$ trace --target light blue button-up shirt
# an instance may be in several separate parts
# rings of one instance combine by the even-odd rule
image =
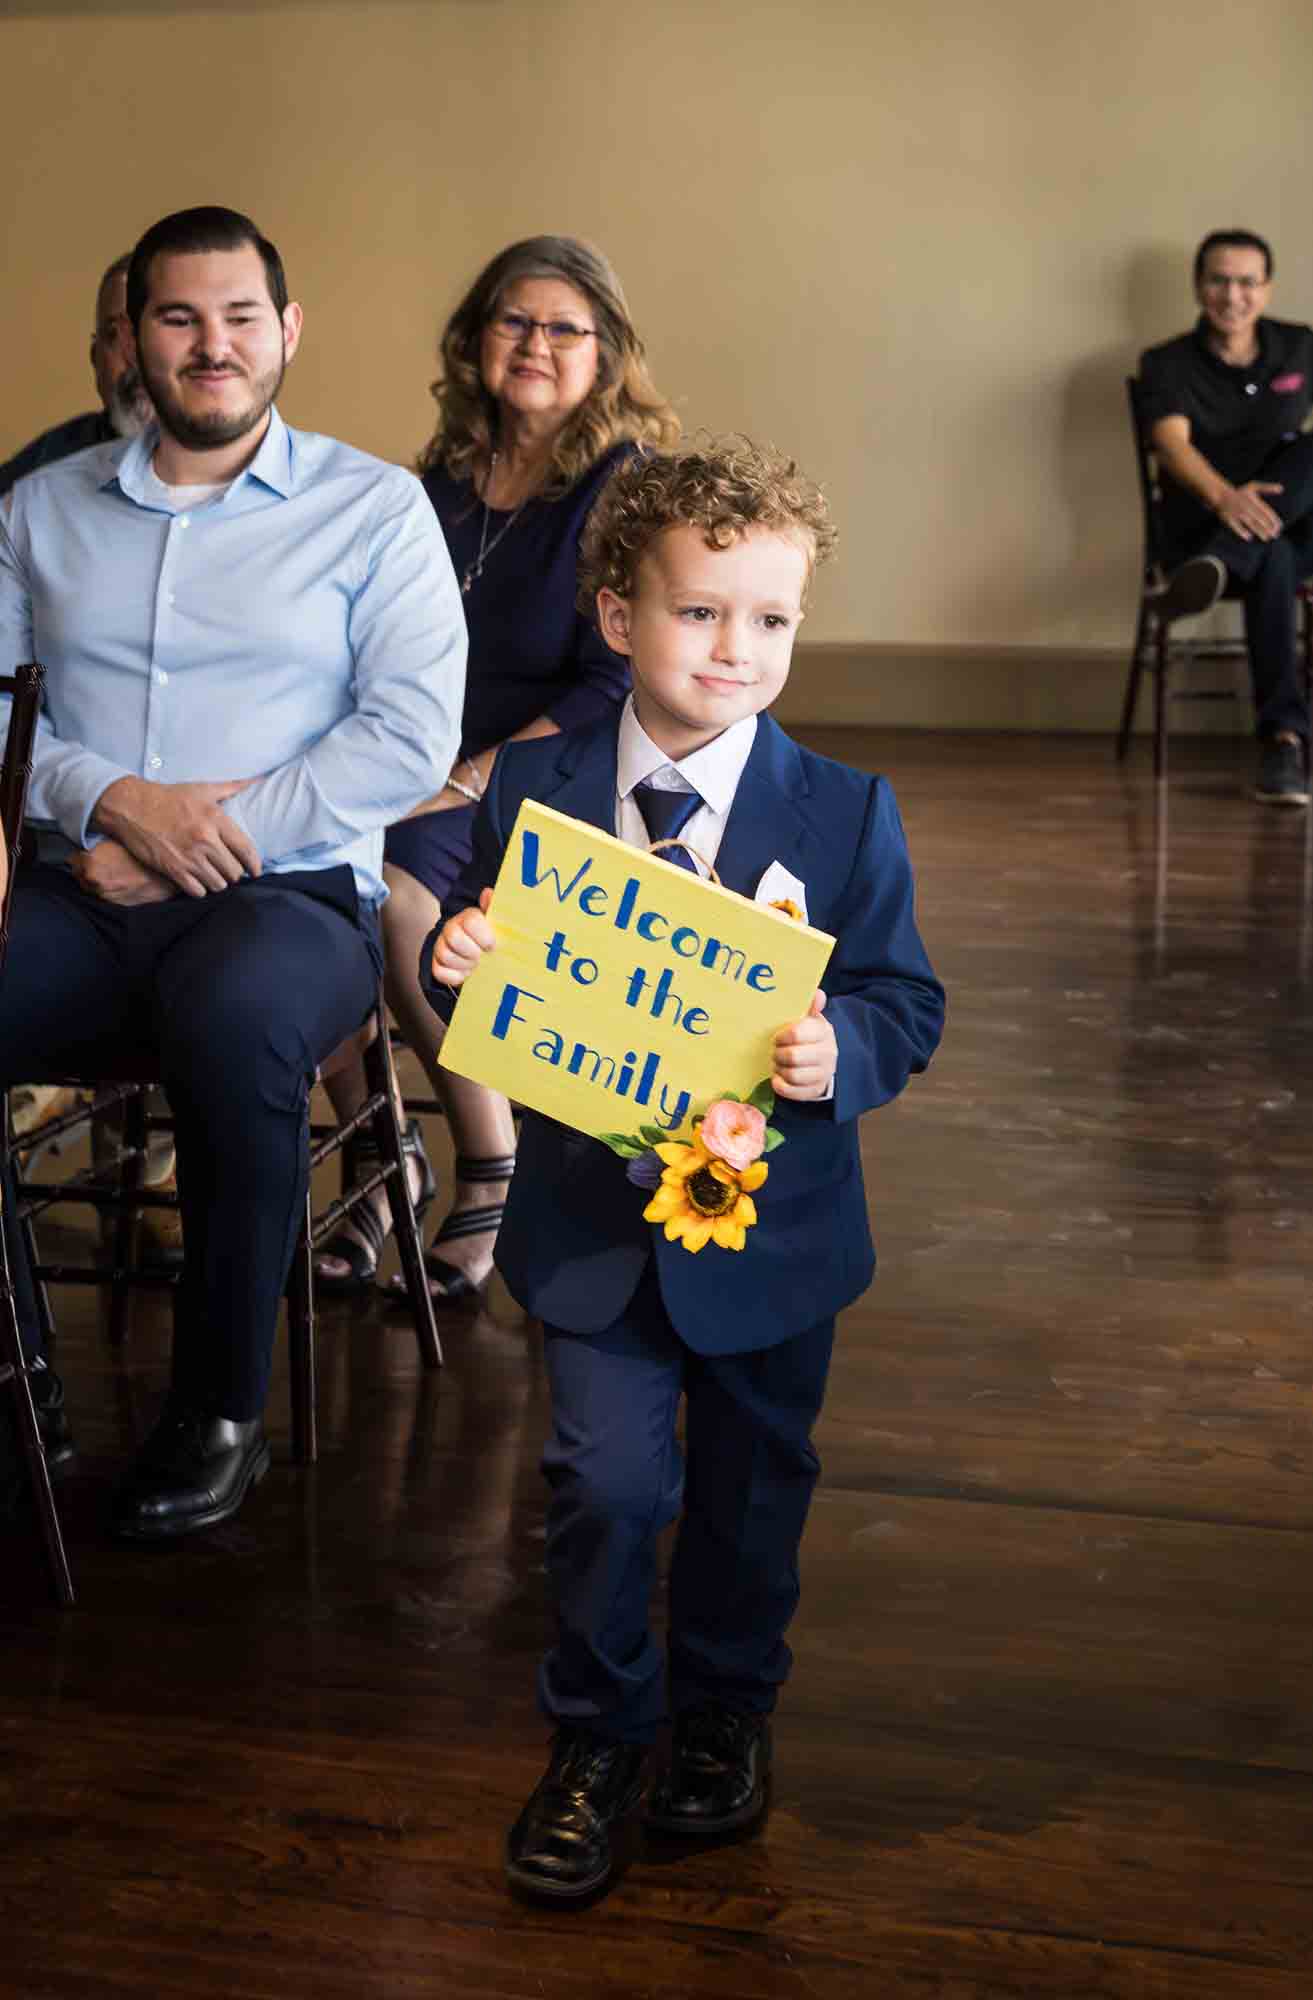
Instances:
[[[461,600],[436,515],[414,475],[331,439],[289,429],[275,411],[255,459],[219,499],[188,511],[171,511],[149,469],[158,433],[94,448],[18,481],[0,518],[0,662],[41,661],[48,691],[35,749],[29,813],[83,846],[95,844],[89,817],[107,786],[127,774],[158,782],[256,780],[223,807],[252,839],[268,872],[351,864],[363,901],[380,902],[383,830],[443,786],[458,744],[467,641]]]

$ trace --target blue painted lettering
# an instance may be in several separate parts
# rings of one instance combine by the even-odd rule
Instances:
[[[592,1065],[591,1075],[586,1079],[593,1083],[601,1082],[603,1088],[611,1088],[617,1071],[614,1059],[577,1041],[573,1047],[567,1066],[568,1072],[576,1077],[581,1074],[585,1061],[591,1059]],[[604,1066],[605,1074],[601,1074]]]
[[[659,1106],[656,1122],[664,1124],[667,1130],[675,1131],[683,1123],[687,1115],[691,1099],[688,1091],[681,1090],[676,1098],[673,1113],[667,1100],[667,1086],[663,1083],[660,1089]]]
[[[509,983],[503,989],[491,1030],[492,1038],[505,1039],[512,1022],[524,1021],[525,1017],[517,1012],[516,1003],[521,996],[542,1004],[543,997]]]
[[[586,858],[568,884],[564,884],[557,869],[550,866],[540,870],[539,863],[540,842],[537,833],[529,828],[522,832],[521,879],[523,887],[536,888],[546,881],[550,881],[554,887],[558,902],[564,903],[575,893],[592,866],[592,857]]]
[[[632,876],[627,879],[619,901],[614,921],[615,927],[622,931],[628,928],[634,904],[637,898],[639,887],[638,879]]]
[[[723,976],[732,976],[736,981],[743,977],[745,960],[743,952],[732,947],[713,937],[708,937],[703,948],[700,961],[703,967],[718,972]],[[718,962],[723,954],[723,962]]]

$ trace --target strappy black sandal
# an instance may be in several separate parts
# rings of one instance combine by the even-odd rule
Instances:
[[[445,1218],[424,1257],[425,1272],[433,1282],[430,1287],[436,1305],[477,1305],[490,1280],[491,1271],[477,1282],[438,1254],[441,1245],[481,1234],[496,1235],[504,1218],[505,1202],[453,1212]],[[455,1181],[475,1185],[511,1178],[515,1165],[515,1155],[477,1158],[456,1154],[453,1167]],[[405,1277],[397,1272],[382,1289],[394,1302],[406,1296]]]
[[[360,1202],[351,1212],[350,1224],[365,1241],[359,1241],[343,1227],[326,1240],[316,1253],[315,1286],[326,1294],[343,1295],[367,1289],[374,1281],[382,1251],[391,1230],[390,1214],[379,1215],[371,1199]],[[412,1202],[417,1221],[424,1215],[436,1193],[436,1177],[426,1151],[418,1119],[410,1118],[402,1130],[402,1153],[407,1160],[414,1160],[420,1168],[420,1187]],[[363,1176],[378,1170],[382,1158],[372,1134],[364,1131],[356,1140],[356,1156]],[[332,1257],[349,1266],[349,1276],[326,1273],[320,1267],[319,1259]]]

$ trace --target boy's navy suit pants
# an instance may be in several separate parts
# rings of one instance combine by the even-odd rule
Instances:
[[[545,1328],[554,1423],[542,1464],[550,1489],[546,1559],[556,1598],[558,1638],[540,1670],[540,1702],[549,1717],[619,1741],[650,1742],[667,1715],[667,1673],[648,1626],[660,1531],[681,1516],[670,1571],[668,1659],[669,1712],[677,1714],[711,1699],[741,1712],[769,1712],[792,1661],[783,1636],[798,1602],[798,1550],[820,1464],[809,1438],[822,1402],[835,1331],[833,1318],[771,1347],[709,1357],[689,1350],[670,1325],[651,1263],[626,1311],[601,1333],[582,1335]],[[686,1399],[685,1449],[676,1440],[680,1395]],[[733,1311],[731,1258],[725,1253],[727,1312]]]

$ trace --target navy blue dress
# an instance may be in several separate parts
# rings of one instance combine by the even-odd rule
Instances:
[[[582,616],[575,607],[578,544],[586,517],[603,484],[634,447],[620,444],[559,499],[531,499],[512,523],[509,513],[489,509],[483,573],[473,578],[463,602],[470,634],[460,757],[474,756],[545,714],[564,731],[599,719],[622,703],[629,686],[627,661],[604,644],[593,620]],[[422,882],[442,903],[471,853],[472,806],[428,813],[392,826],[386,837],[384,858]],[[429,473],[423,483],[441,523],[457,577],[462,580],[476,566],[483,529],[483,508],[469,480],[456,480],[440,468]]]

